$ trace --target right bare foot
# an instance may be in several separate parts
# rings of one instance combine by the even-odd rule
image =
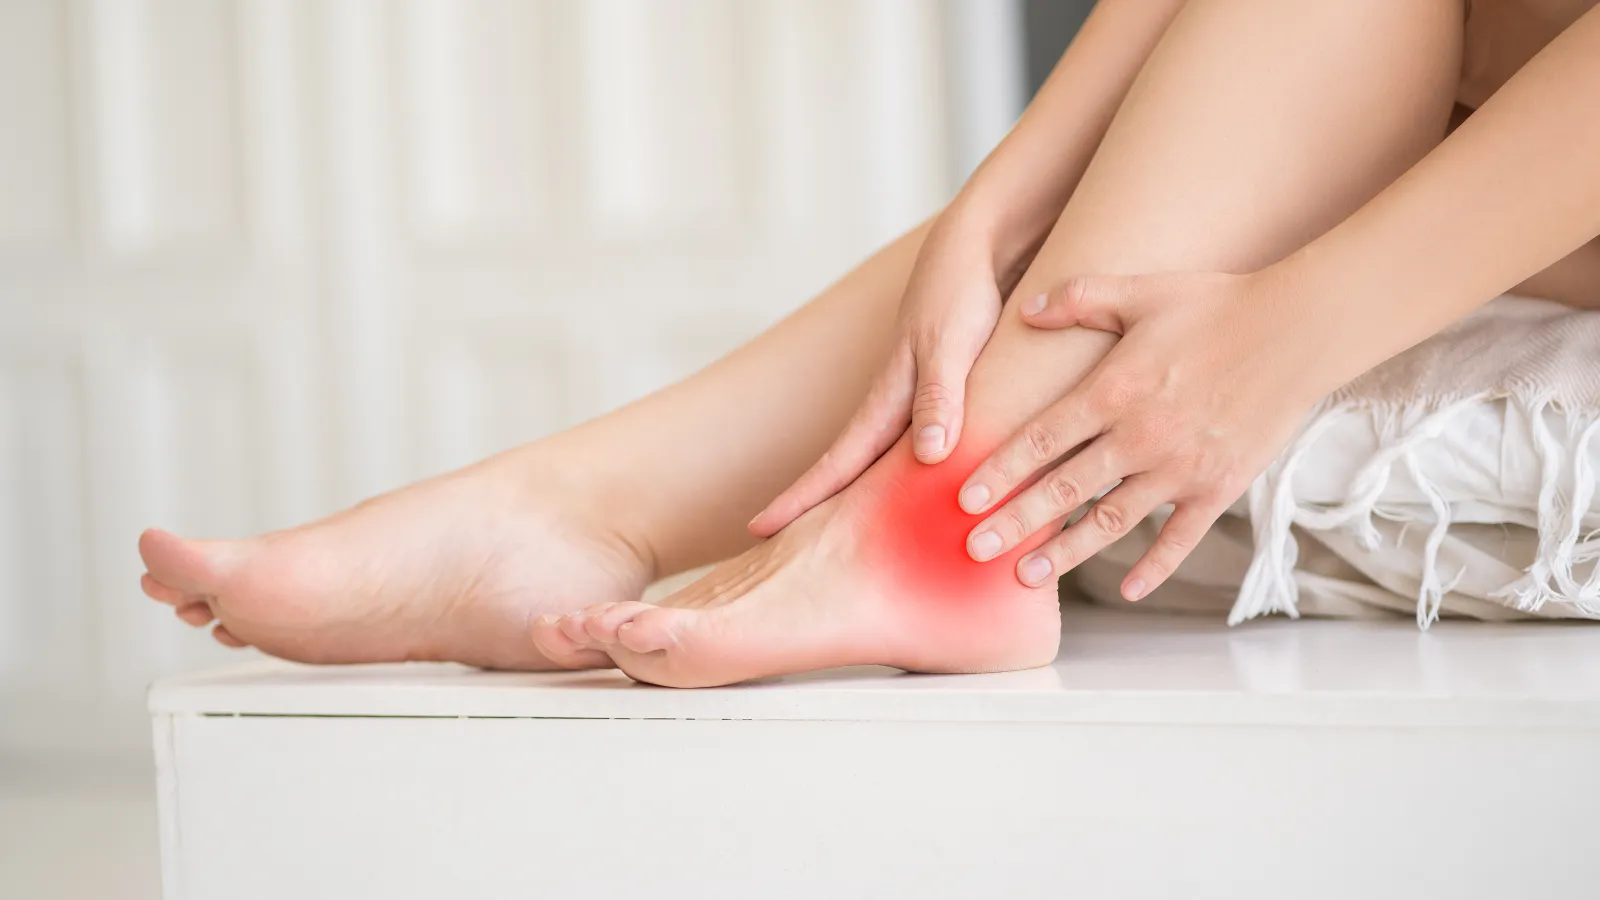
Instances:
[[[633,678],[669,687],[701,687],[838,666],[876,664],[923,672],[966,673],[1031,668],[1052,662],[1058,648],[1060,620],[1054,581],[1042,588],[1027,588],[1016,579],[1015,564],[1031,544],[983,564],[967,556],[967,534],[980,519],[960,511],[956,490],[983,456],[975,439],[937,466],[916,462],[904,438],[849,488],[799,517],[772,538],[722,565],[656,606],[636,602],[602,603],[559,617],[549,613],[534,623],[534,637],[552,660],[601,650]]]
[[[527,448],[369,500],[341,513],[300,527],[241,540],[187,540],[159,530],[145,531],[138,545],[148,572],[140,581],[147,596],[176,607],[178,618],[198,628],[218,619],[213,635],[227,646],[254,646],[274,656],[310,663],[346,663],[441,659],[506,670],[553,668],[529,638],[531,622],[542,614],[567,612],[598,602],[637,599],[654,574],[646,550],[598,520],[595,505],[563,485],[559,470],[538,460],[536,448]],[[563,658],[561,667],[611,664],[602,653]]]

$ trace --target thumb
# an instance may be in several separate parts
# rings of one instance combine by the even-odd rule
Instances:
[[[913,453],[923,463],[936,463],[945,459],[956,446],[963,418],[964,390],[972,362],[950,347],[936,344],[927,351],[919,353],[916,382],[911,409],[912,413],[910,429]]]
[[[913,359],[908,347],[902,345],[870,389],[862,405],[824,455],[754,518],[747,527],[755,537],[770,537],[802,514],[849,485],[895,442],[906,429],[908,403],[913,379]]]
[[[1026,323],[1037,328],[1058,329],[1076,325],[1121,334],[1138,318],[1143,309],[1147,278],[1143,276],[1077,276],[1069,279],[1056,288],[1032,298],[1023,304],[1021,314]]]

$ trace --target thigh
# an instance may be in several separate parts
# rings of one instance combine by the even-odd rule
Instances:
[[[1461,0],[1190,0],[1172,23],[1125,99],[1078,187],[1013,296],[1036,296],[1076,274],[1140,274],[1165,271],[1250,271],[1282,258],[1347,216],[1435,146],[1445,133],[1459,74],[1462,32]],[[1011,302],[968,380],[969,413],[974,427],[1005,435],[1072,386],[1110,349],[1110,336],[1086,330],[1042,331],[1025,327]]]
[[[1435,146],[1444,135],[1460,74],[1463,18],[1461,0],[1191,0],[1179,14],[1140,74],[1052,235],[1050,253],[1040,253],[1054,276],[1080,271],[1120,274],[1186,269],[1241,271],[1259,268],[1295,250],[1351,213]]]

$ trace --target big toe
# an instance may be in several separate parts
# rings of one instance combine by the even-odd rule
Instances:
[[[618,627],[617,644],[607,648],[612,660],[630,677],[643,682],[670,687],[706,687],[727,684],[742,680],[747,676],[731,670],[725,652],[717,646],[715,613],[707,610],[664,607],[655,607],[641,612]]]
[[[159,584],[186,594],[208,595],[217,593],[217,587],[224,575],[230,558],[236,555],[233,541],[202,541],[185,539],[158,529],[148,529],[139,537],[139,551],[149,574]]]
[[[617,625],[617,640],[625,648],[636,653],[650,653],[675,647],[683,635],[695,629],[706,615],[702,610],[664,607],[649,607]]]

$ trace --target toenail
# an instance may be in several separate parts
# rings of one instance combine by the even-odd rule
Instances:
[[[914,442],[914,450],[917,455],[922,456],[940,452],[944,447],[946,436],[946,432],[943,426],[935,424],[923,427],[918,433]]]
[[[989,501],[990,491],[985,485],[970,485],[961,491],[959,499],[960,506],[969,513],[976,513],[981,511]]]
[[[1040,556],[1030,556],[1019,565],[1018,572],[1022,581],[1028,585],[1035,586],[1043,583],[1051,574],[1052,566],[1047,558]]]
[[[973,537],[970,543],[970,552],[974,559],[981,561],[985,561],[997,555],[1002,543],[1001,538],[995,533],[991,531],[984,531]]]

